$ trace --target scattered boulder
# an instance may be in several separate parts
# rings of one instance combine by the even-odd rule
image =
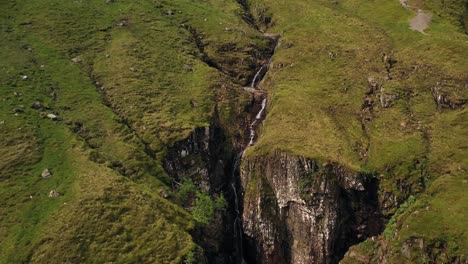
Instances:
[[[110,4],[115,2],[115,0],[106,0],[106,4]]]
[[[62,196],[62,194],[54,190],[51,190],[49,193],[48,197],[54,198]]]
[[[48,114],[45,114],[47,115],[41,114],[42,117],[50,119],[54,121],[61,121],[62,119],[54,114],[50,114],[52,113]]]
[[[466,103],[467,99],[457,98],[457,96],[449,95],[446,91],[445,93],[439,83],[436,84],[438,85],[432,88],[431,89],[432,94],[437,107],[440,109],[441,108],[450,108],[454,109],[458,108],[462,106]]]
[[[23,75],[22,78],[23,80],[27,80],[29,77],[27,75]]]
[[[401,121],[400,124],[401,129],[402,128],[406,128],[408,124],[407,123],[406,121]]]
[[[110,55],[109,54],[105,54],[106,59],[107,58],[110,58]]]
[[[46,117],[50,119],[55,120],[58,118],[56,115],[52,114],[47,114],[47,116]]]
[[[186,150],[182,150],[181,153],[181,157],[183,158],[189,155],[189,152]]]
[[[136,72],[136,69],[134,67],[130,67],[130,71],[135,72]]]
[[[192,99],[191,101],[190,99],[190,103],[193,108],[197,107],[197,102],[196,101]]]
[[[170,16],[174,14],[175,13],[171,10],[167,10],[169,11],[166,11],[166,14]]]
[[[81,63],[82,61],[82,59],[78,57],[73,58],[72,59],[71,58],[72,62],[77,63]]]
[[[392,106],[394,101],[400,98],[399,97],[399,96],[395,94],[387,94],[383,93],[379,95],[379,97],[380,103],[383,108],[388,108]]]
[[[35,101],[35,102],[32,106],[32,108],[37,110],[42,108],[42,106],[40,102],[39,101]]]
[[[166,190],[161,188],[159,191],[159,195],[164,198],[168,198],[169,196],[169,195]]]
[[[128,26],[129,22],[127,19],[125,19],[121,20],[118,24],[117,22],[117,25],[123,27],[124,26]]]
[[[46,170],[45,168],[41,174],[42,178],[47,179],[51,178],[52,175],[50,171],[46,168]]]
[[[51,96],[53,100],[56,100],[57,98],[57,93],[56,92],[52,90],[50,93],[50,98]]]
[[[368,84],[370,89],[369,93],[373,93],[379,89],[379,84],[376,78],[372,76],[368,77]]]

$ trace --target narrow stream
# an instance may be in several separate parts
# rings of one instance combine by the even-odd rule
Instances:
[[[233,182],[231,183],[231,187],[234,194],[234,202],[235,216],[233,230],[234,228],[234,238],[237,243],[237,252],[238,254],[236,262],[238,263],[245,264],[247,263],[244,258],[243,249],[243,240],[242,215],[241,210],[239,204],[241,202],[238,194],[238,190],[236,186],[239,184],[240,163],[244,154],[248,147],[254,145],[256,134],[256,128],[261,121],[264,112],[266,107],[267,101],[266,97],[264,97],[261,104],[261,108],[255,117],[253,122],[249,125],[250,139],[248,145],[242,149],[236,157],[234,161],[234,166],[232,172],[232,176]],[[257,86],[263,76],[261,76],[263,70],[268,68],[267,64],[262,66],[255,75],[251,83],[251,88],[257,88]]]
[[[239,183],[239,179],[240,167],[243,155],[244,155],[247,148],[254,145],[257,137],[256,131],[258,127],[261,123],[264,117],[267,103],[267,96],[262,94],[261,109],[256,113],[255,117],[249,126],[249,141],[247,145],[241,150],[239,155],[237,155],[234,161],[234,166],[232,172],[232,176],[233,182],[230,184],[234,194],[235,204],[234,202],[235,207],[234,232],[235,232],[234,237],[238,244],[238,250],[237,263],[246,264],[243,253],[243,243],[242,214],[241,209],[239,205],[242,198],[238,196],[238,191],[237,187]],[[254,76],[250,85],[250,88],[257,89],[259,84],[263,79],[266,75],[269,69],[272,59],[274,53],[279,42],[275,41],[275,45],[270,57],[269,61],[261,66]]]
[[[253,79],[250,86],[251,88],[255,88],[256,86],[256,82],[262,72],[265,67],[265,65],[262,65],[260,69],[258,70]]]
[[[256,130],[255,128],[258,122],[261,121],[262,116],[264,111],[266,107],[267,99],[265,98],[264,97],[261,104],[261,108],[260,110],[253,121],[250,126],[250,140],[247,147],[253,145],[256,135]],[[244,150],[245,151],[247,148]]]

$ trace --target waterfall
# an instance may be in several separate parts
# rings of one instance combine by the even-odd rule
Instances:
[[[234,236],[237,240],[237,245],[239,248],[239,254],[237,257],[236,261],[240,261],[241,264],[246,264],[243,253],[243,241],[242,216],[241,209],[239,206],[239,199],[243,198],[238,196],[237,184],[236,180],[239,176],[235,173],[240,173],[240,164],[243,156],[248,147],[253,146],[255,142],[256,136],[256,130],[258,126],[261,122],[264,115],[265,109],[266,111],[267,100],[266,96],[262,96],[261,108],[256,114],[254,118],[249,127],[249,143],[241,150],[239,155],[237,155],[233,162],[232,179],[231,186],[234,196],[235,215],[234,224],[233,228],[235,233]],[[250,87],[256,89],[263,78],[267,72],[271,64],[272,60],[272,56],[271,56],[269,61],[261,66],[254,76],[250,85]],[[273,55],[279,42],[276,42],[272,54]]]
[[[252,146],[254,143],[255,138],[256,134],[255,130],[257,124],[259,120],[261,120],[263,113],[266,107],[267,100],[265,97],[262,101],[261,108],[259,112],[257,114],[253,122],[251,123],[250,128],[250,140],[248,144],[248,146]]]
[[[238,256],[241,264],[245,264],[247,262],[244,260],[243,253],[243,232],[242,227],[241,214],[239,206],[239,199],[236,186],[236,181],[235,183],[237,169],[239,168],[241,159],[243,154],[243,152],[242,152],[238,155],[237,155],[234,161],[234,166],[232,171],[232,175],[233,183],[232,181],[231,186],[234,196],[234,207],[236,215],[235,216],[233,227],[234,233],[234,237],[238,244],[237,244],[239,252],[239,256]]]
[[[260,69],[258,70],[253,79],[251,83],[251,86],[249,87],[254,88],[256,87],[256,81],[258,77],[259,77],[262,71],[265,67],[265,65],[262,65]]]
[[[249,128],[250,135],[250,139],[248,144],[240,153],[234,160],[234,165],[232,173],[232,180],[236,179],[236,174],[237,170],[240,166],[241,159],[248,147],[253,145],[255,140],[256,134],[256,128],[258,124],[261,120],[267,104],[267,99],[263,97],[261,105],[261,109],[257,113]],[[241,264],[245,264],[246,262],[243,256],[243,232],[242,227],[241,214],[239,206],[239,199],[238,195],[235,181],[231,182],[231,187],[234,194],[234,200],[235,208],[236,215],[234,221],[234,227],[235,237],[237,238],[239,249],[239,259],[241,262]],[[257,79],[261,76],[262,72],[268,65],[263,65],[258,71],[255,75],[250,86],[255,89],[257,85]]]

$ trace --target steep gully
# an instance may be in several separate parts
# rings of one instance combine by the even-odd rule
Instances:
[[[258,137],[256,131],[264,118],[267,104],[267,96],[265,91],[260,91],[259,86],[269,69],[272,57],[278,44],[278,36],[262,32],[257,25],[255,20],[248,10],[248,6],[240,3],[245,10],[244,20],[266,38],[269,44],[267,51],[255,56],[256,68],[247,82],[248,87],[243,87],[245,91],[251,93],[252,99],[245,107],[244,113],[239,117],[243,120],[239,128],[243,134],[232,143],[226,134],[225,129],[220,123],[217,108],[209,127],[198,128],[186,139],[178,142],[168,149],[163,164],[166,171],[175,182],[180,182],[184,177],[188,177],[201,189],[213,195],[224,195],[228,203],[228,209],[222,212],[217,212],[213,221],[207,227],[197,227],[192,234],[196,242],[204,251],[199,257],[201,263],[255,263],[255,260],[244,259],[244,242],[242,221],[243,201],[242,192],[240,186],[240,167],[244,153],[249,146],[253,146]],[[196,30],[189,28],[190,33],[196,41],[196,45],[202,55],[201,60],[223,73],[230,75],[204,53],[204,47]]]
[[[255,263],[255,260],[244,259],[244,242],[242,221],[243,201],[243,196],[240,190],[240,167],[244,153],[249,146],[253,146],[258,137],[256,131],[264,118],[267,104],[267,95],[257,88],[267,73],[278,39],[265,36],[271,39],[271,49],[267,59],[261,58],[259,66],[245,90],[249,90],[252,94],[252,99],[245,111],[242,118],[249,124],[245,129],[241,142],[236,142],[235,147],[225,134],[224,128],[221,126],[216,111],[210,126],[198,128],[186,139],[178,142],[168,149],[164,162],[164,168],[174,181],[178,182],[187,177],[203,190],[213,194],[224,194],[228,203],[227,211],[217,213],[214,220],[206,227],[196,229],[193,234],[194,239],[203,249],[204,263]]]
[[[176,181],[180,181],[182,177],[189,177],[203,190],[213,195],[224,194],[228,203],[227,211],[217,213],[214,220],[208,226],[196,228],[192,234],[197,244],[203,248],[202,263],[337,263],[350,246],[380,233],[383,225],[377,195],[378,181],[370,175],[350,170],[335,163],[308,159],[279,151],[258,157],[244,157],[247,147],[254,145],[257,139],[257,130],[264,117],[267,104],[267,95],[257,89],[270,68],[271,60],[279,41],[277,36],[262,32],[246,4],[240,1],[245,10],[244,20],[270,40],[271,50],[257,59],[257,67],[245,90],[252,93],[252,101],[244,113],[245,135],[240,137],[242,142],[230,142],[216,112],[209,127],[198,128],[185,140],[178,142],[168,149],[164,163],[165,170]]]
[[[237,238],[239,251],[239,256],[238,258],[242,264],[246,262],[244,258],[243,249],[243,241],[242,216],[241,209],[239,205],[243,201],[238,198],[241,197],[238,193],[239,193],[237,186],[239,183],[239,170],[241,162],[247,148],[254,145],[256,138],[256,131],[258,127],[261,123],[263,119],[267,104],[267,98],[266,94],[263,94],[261,100],[261,104],[259,109],[249,127],[249,142],[240,152],[235,159],[231,179],[234,181],[230,184],[234,194],[235,212],[234,229],[234,233]],[[257,89],[259,84],[268,71],[275,50],[278,44],[278,40],[276,38],[274,41],[274,48],[267,64],[262,65],[259,69],[254,76],[250,85],[250,88]]]

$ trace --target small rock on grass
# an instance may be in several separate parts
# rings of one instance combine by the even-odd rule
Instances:
[[[169,195],[165,189],[160,189],[159,191],[159,195],[164,198],[168,198],[169,196]]]
[[[32,108],[37,110],[42,108],[42,106],[40,102],[39,101],[35,101],[35,102],[32,107]]]
[[[54,190],[51,190],[49,193],[48,197],[54,198],[62,196],[62,194]]]
[[[71,58],[72,62],[77,63],[81,63],[82,61],[82,59],[78,57],[76,57],[72,59]]]
[[[47,114],[46,117],[52,120],[58,120],[58,117],[56,115],[52,114]]]
[[[42,178],[46,179],[51,178],[52,175],[50,171],[48,171],[50,170],[46,168],[46,170],[45,168],[41,174]]]

